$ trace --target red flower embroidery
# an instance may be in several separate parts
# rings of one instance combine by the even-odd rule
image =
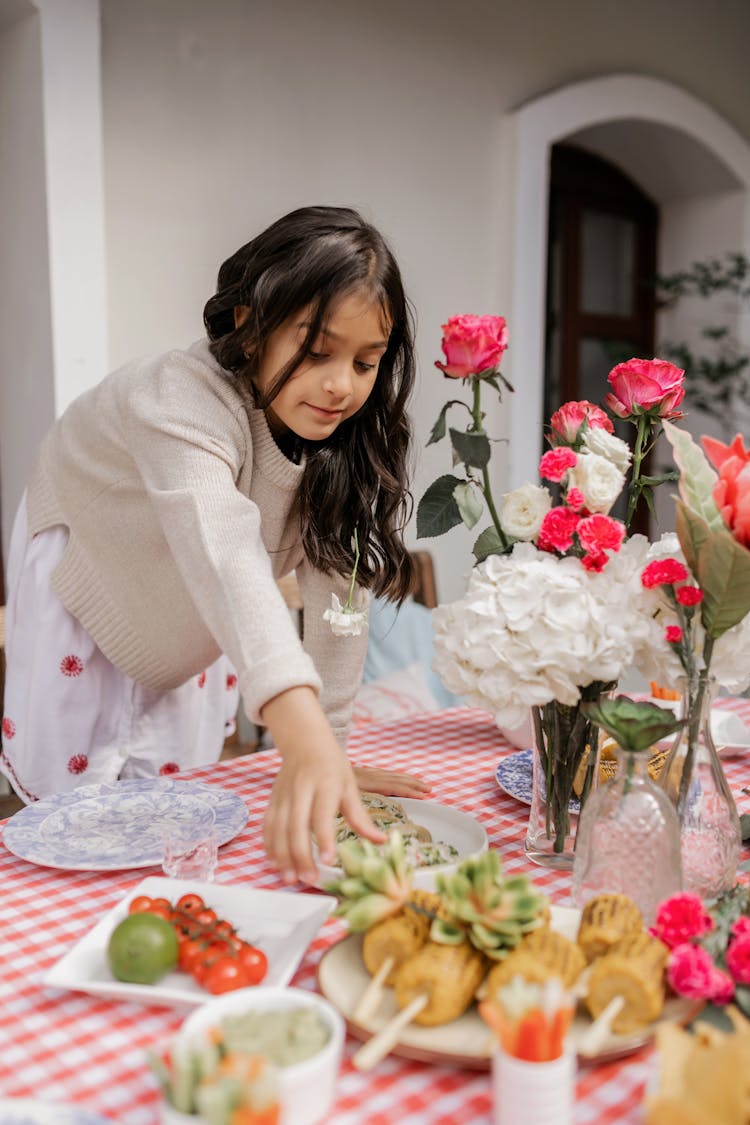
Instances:
[[[70,677],[77,677],[83,672],[84,668],[82,660],[76,655],[71,654],[64,656],[60,663],[60,670],[63,675]]]
[[[4,717],[2,721],[2,732],[5,738],[9,740],[13,738],[16,732],[16,727],[12,720],[6,717]]]
[[[67,765],[68,771],[73,774],[81,774],[87,770],[89,764],[88,757],[83,754],[77,754],[70,758]]]
[[[161,766],[159,771],[160,775],[167,775],[179,772],[180,768],[179,764],[172,762],[167,762]]]
[[[204,688],[206,681],[206,673],[205,671],[200,674],[197,681],[198,688]]]
[[[233,690],[237,685],[237,676],[233,674],[228,674],[226,678],[226,686],[227,690]]]

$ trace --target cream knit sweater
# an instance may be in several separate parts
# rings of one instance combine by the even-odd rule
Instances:
[[[295,505],[304,466],[289,462],[275,444],[264,415],[247,402],[201,340],[187,350],[130,362],[76,400],[55,424],[43,443],[29,486],[27,498],[30,534],[60,523],[70,529],[69,546],[52,582],[65,607],[82,623],[111,662],[139,684],[165,691],[198,674],[223,652],[235,665],[247,714],[256,723],[264,703],[292,686],[309,685],[315,689],[339,741],[345,742],[353,697],[361,678],[367,637],[335,637],[322,617],[334,591],[345,600],[349,581],[316,571],[304,560]],[[300,640],[275,581],[295,568],[304,602],[304,645]]]

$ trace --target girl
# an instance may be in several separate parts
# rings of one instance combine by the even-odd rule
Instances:
[[[364,809],[356,786],[404,795],[422,795],[428,787],[405,775],[351,770],[344,748],[353,698],[364,662],[366,636],[335,636],[323,615],[334,593],[345,603],[358,542],[360,587],[402,601],[412,582],[412,564],[401,537],[409,499],[405,475],[411,434],[405,408],[415,379],[411,320],[397,265],[382,236],[351,209],[316,207],[297,210],[279,220],[221,265],[216,293],[204,307],[207,337],[186,350],[128,363],[73,403],[45,439],[16,522],[10,550],[6,698],[1,769],[26,802],[82,784],[170,772],[218,758],[239,688],[250,720],[268,727],[282,760],[264,822],[265,847],[286,881],[315,879],[310,832],[315,831],[324,862],[333,860],[333,820],[340,809],[356,831],[377,842],[383,839]],[[275,580],[295,569],[304,601],[304,642],[297,635]]]

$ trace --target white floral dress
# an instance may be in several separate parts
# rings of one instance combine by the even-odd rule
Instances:
[[[195,678],[171,691],[159,692],[144,688],[112,665],[78,621],[68,613],[51,587],[51,576],[65,549],[69,535],[66,528],[57,526],[28,539],[25,502],[21,503],[15,522],[8,559],[9,599],[6,611],[6,680],[0,768],[16,792],[26,802],[87,784],[112,782],[118,778],[153,777],[218,760],[225,737],[233,731],[238,702],[237,676],[228,658],[222,657]]]

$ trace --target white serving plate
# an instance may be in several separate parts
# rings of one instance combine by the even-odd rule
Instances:
[[[447,873],[455,869],[456,865],[468,856],[486,850],[488,845],[487,835],[483,827],[470,815],[454,807],[420,799],[397,798],[408,818],[417,824],[428,829],[434,841],[446,842],[455,847],[459,853],[457,859],[450,863],[414,869],[413,885],[421,889],[435,890],[435,876],[439,873]],[[341,877],[343,872],[340,867],[327,865],[319,861],[316,854],[318,877],[314,885],[323,889],[330,882]]]
[[[126,780],[85,786],[40,800],[26,806],[9,819],[2,831],[3,844],[16,856],[39,865],[64,870],[96,871],[125,870],[160,865],[163,851],[162,828],[167,821],[188,819],[199,809],[209,807],[214,810],[217,843],[222,846],[241,832],[248,820],[247,805],[238,795],[213,785],[167,778]]]
[[[422,1027],[412,1023],[402,1030],[397,1043],[392,1049],[393,1054],[431,1063],[459,1066],[470,1069],[489,1069],[495,1037],[474,1006],[463,1015],[450,1023],[434,1027]],[[380,1005],[369,1019],[359,1022],[354,1019],[354,1009],[370,978],[362,958],[363,934],[351,934],[330,948],[321,959],[318,969],[318,982],[322,993],[339,1010],[346,1021],[348,1031],[356,1038],[367,1040],[397,1013],[398,1009],[392,988],[384,989]],[[586,1055],[587,1061],[605,1062],[636,1051],[653,1037],[658,1026],[664,1022],[685,1022],[693,1016],[701,1004],[682,997],[667,998],[661,1019],[630,1035],[608,1034],[596,1056]],[[574,941],[581,913],[577,908],[552,906],[551,911],[551,926]],[[588,1014],[580,1008],[570,1028],[574,1048],[592,1022]]]
[[[268,958],[268,972],[263,984],[283,986],[290,980],[310,943],[337,902],[334,897],[291,892],[260,890],[241,886],[154,877],[141,881],[51,968],[41,982],[49,987],[77,990],[111,998],[169,1007],[189,1007],[203,1004],[213,997],[187,974],[173,970],[154,985],[143,985],[118,981],[112,975],[107,964],[106,949],[112,929],[127,915],[129,902],[138,895],[166,898],[174,902],[186,892],[197,892],[219,916],[231,922],[241,937],[262,949]]]

